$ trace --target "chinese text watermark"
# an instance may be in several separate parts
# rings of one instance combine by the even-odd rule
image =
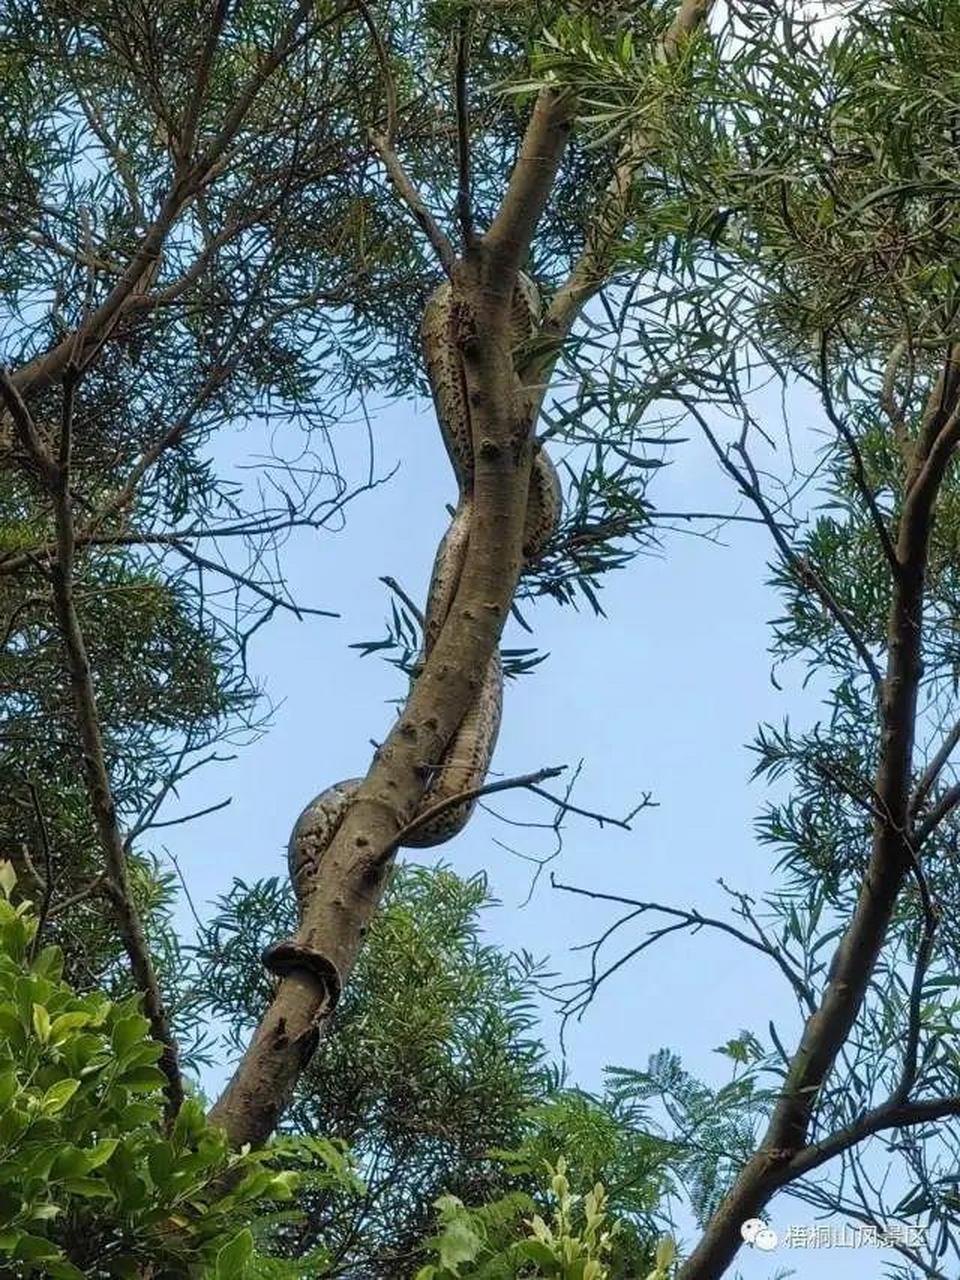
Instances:
[[[841,1226],[828,1224],[790,1225],[778,1232],[757,1217],[744,1222],[741,1227],[742,1238],[755,1249],[766,1252],[779,1248],[794,1249],[841,1249],[905,1247],[922,1248],[926,1242],[926,1232],[921,1226],[893,1223],[882,1227],[874,1224],[858,1225],[845,1224]]]

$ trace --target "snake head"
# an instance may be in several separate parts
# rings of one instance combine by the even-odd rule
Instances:
[[[326,995],[326,1013],[332,1012],[339,1000],[342,988],[342,982],[339,971],[332,961],[322,952],[295,939],[284,939],[266,949],[261,956],[261,962],[268,971],[281,979],[297,972],[310,974],[323,988]]]

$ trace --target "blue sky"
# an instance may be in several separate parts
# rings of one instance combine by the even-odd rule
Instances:
[[[753,763],[747,747],[759,721],[816,716],[814,696],[799,690],[800,671],[771,682],[767,623],[778,603],[764,584],[771,546],[764,528],[737,523],[724,528],[721,545],[680,531],[607,581],[604,620],[545,602],[532,612],[537,644],[551,656],[533,675],[509,684],[494,772],[508,776],[548,765],[585,763],[573,801],[589,809],[622,815],[648,790],[658,805],[639,814],[630,833],[571,819],[561,855],[551,867],[559,879],[585,887],[727,915],[730,905],[716,879],[757,896],[774,885],[770,853],[755,843],[752,826],[764,789],[748,780]],[[286,548],[283,566],[295,598],[305,604],[340,610],[339,620],[278,617],[253,640],[249,663],[276,706],[271,729],[234,761],[191,778],[166,818],[232,797],[229,808],[165,833],[198,905],[227,890],[232,880],[282,873],[291,821],[309,799],[334,781],[365,772],[372,738],[381,738],[394,713],[388,701],[402,693],[402,676],[376,657],[361,658],[349,644],[382,635],[390,597],[378,578],[390,573],[421,600],[454,485],[429,405],[387,407],[374,421],[379,470],[401,464],[390,483],[353,503],[341,533],[299,533]],[[762,1029],[773,1016],[787,1045],[798,1031],[789,989],[770,961],[717,934],[670,937],[621,971],[600,990],[584,1021],[567,1029],[567,1063],[574,1082],[598,1089],[606,1064],[642,1066],[661,1045],[678,1049],[690,1070],[716,1085],[728,1079],[728,1064],[714,1049],[747,1026]],[[564,977],[582,977],[587,961],[571,947],[594,939],[614,918],[611,907],[551,889],[545,876],[526,905],[532,865],[493,843],[503,839],[531,856],[550,852],[549,833],[518,831],[481,811],[462,836],[439,852],[464,875],[483,867],[501,905],[486,916],[491,941],[549,957]],[[698,439],[692,439],[655,478],[653,494],[661,510],[733,510],[737,504],[730,482]],[[789,1266],[800,1280],[872,1280],[883,1272],[879,1250],[820,1249],[743,1254],[737,1271],[746,1280],[769,1280]],[[335,443],[347,478],[361,479],[366,467],[366,435],[356,422],[343,425]],[[243,466],[267,451],[265,436],[254,426],[221,442],[227,465]],[[509,818],[550,820],[551,811],[530,796],[514,793],[496,807]],[[813,1222],[811,1212],[781,1198],[768,1216],[777,1229]],[[511,622],[506,644],[530,643]],[[557,1023],[548,1013],[543,1033],[555,1045]],[[642,937],[627,927],[624,948]]]

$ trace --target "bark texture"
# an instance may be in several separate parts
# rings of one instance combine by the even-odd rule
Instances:
[[[780,1097],[758,1149],[748,1161],[679,1274],[678,1280],[714,1280],[724,1274],[742,1245],[741,1223],[760,1214],[777,1190],[873,1131],[909,1121],[909,1070],[896,1094],[875,1114],[873,1127],[857,1126],[838,1143],[832,1139],[807,1145],[819,1092],[828,1077],[864,1003],[868,985],[883,946],[898,897],[916,857],[911,805],[917,698],[922,671],[923,604],[927,561],[937,493],[960,440],[960,351],[954,347],[931,394],[907,476],[895,547],[894,588],[887,628],[887,666],[879,692],[880,758],[872,789],[877,805],[871,855],[852,918],[840,942],[822,998],[807,1022]]]
[[[474,511],[468,548],[453,605],[400,718],[376,752],[370,769],[323,860],[323,872],[305,910],[296,942],[323,958],[337,979],[296,969],[281,980],[274,999],[228,1087],[211,1111],[211,1121],[223,1126],[233,1144],[262,1142],[273,1130],[328,1021],[341,984],[348,977],[384,889],[398,833],[411,822],[434,768],[476,697],[509,611],[521,569],[523,536],[533,450],[533,428],[540,397],[531,395],[514,370],[509,337],[509,310],[518,271],[554,181],[570,128],[572,102],[547,90],[540,96],[501,208],[487,236],[453,266],[452,279],[457,317],[457,339],[470,403],[475,463]]]

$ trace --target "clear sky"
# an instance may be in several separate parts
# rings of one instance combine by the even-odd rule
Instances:
[[[809,719],[818,711],[812,697],[778,672],[783,694],[771,684],[767,623],[778,603],[764,584],[771,547],[764,529],[739,523],[725,528],[721,545],[683,533],[667,534],[660,554],[647,553],[609,580],[603,597],[607,620],[543,602],[533,613],[537,644],[551,655],[533,675],[509,684],[494,771],[506,776],[553,764],[585,762],[574,800],[586,808],[621,815],[647,790],[659,805],[639,815],[630,833],[571,820],[562,854],[552,866],[559,879],[589,888],[726,914],[729,904],[716,879],[756,895],[773,886],[772,855],[755,842],[752,826],[764,789],[748,780],[753,761],[747,747],[760,720]],[[390,483],[352,505],[343,532],[298,534],[285,550],[284,569],[299,602],[341,611],[338,620],[277,617],[252,643],[250,666],[276,705],[272,728],[235,761],[191,778],[167,818],[232,796],[228,809],[165,833],[199,905],[228,889],[233,875],[249,879],[285,871],[284,851],[292,821],[307,800],[333,782],[366,771],[372,738],[381,738],[394,712],[388,701],[402,693],[402,676],[377,657],[360,658],[349,644],[382,635],[390,598],[378,578],[390,573],[421,600],[454,485],[428,405],[388,407],[374,422],[379,470],[401,463]],[[678,1049],[689,1069],[715,1085],[727,1080],[729,1063],[713,1050],[747,1026],[762,1030],[772,1016],[785,1043],[793,1043],[797,1029],[790,992],[772,963],[720,935],[670,938],[621,970],[600,992],[584,1020],[567,1032],[568,1065],[573,1082],[597,1090],[606,1064],[642,1066],[661,1045]],[[463,874],[484,868],[502,905],[487,915],[488,936],[499,944],[548,956],[565,977],[582,977],[586,959],[569,948],[592,940],[614,917],[610,907],[552,890],[545,877],[525,907],[532,867],[494,844],[499,837],[536,856],[550,851],[549,833],[515,830],[481,812],[457,841],[419,856],[441,855]],[[746,1280],[768,1280],[791,1271],[801,1280],[873,1280],[885,1271],[880,1250],[823,1248],[742,1254],[738,1273]],[[655,479],[653,493],[660,509],[735,509],[731,485],[703,445],[693,439]],[[359,481],[366,465],[364,432],[354,423],[343,426],[336,442],[344,470]],[[236,465],[267,452],[264,437],[254,427],[222,444]],[[526,795],[509,794],[497,808],[509,817],[550,820],[551,811]],[[812,1212],[781,1197],[768,1216],[775,1228],[811,1223]],[[506,644],[529,643],[512,623]],[[556,1023],[548,1013],[544,1036],[556,1043]],[[623,930],[624,949],[642,934]]]

